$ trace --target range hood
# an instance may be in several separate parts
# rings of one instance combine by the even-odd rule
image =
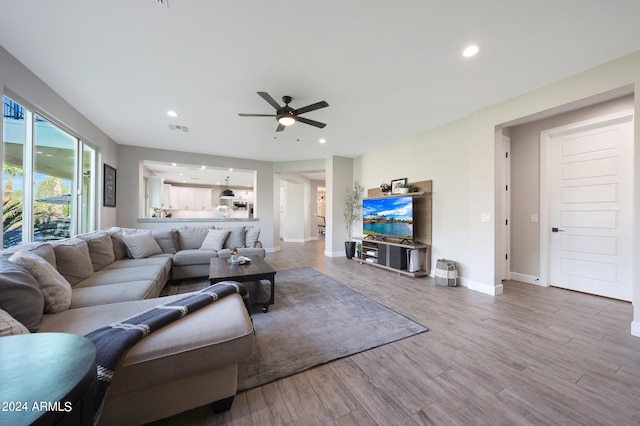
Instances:
[[[230,189],[229,188],[229,177],[227,177],[225,181],[225,189],[221,192],[220,197],[220,199],[230,199],[235,197],[235,196],[234,192]]]

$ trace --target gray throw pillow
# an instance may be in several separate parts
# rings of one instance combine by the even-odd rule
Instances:
[[[237,248],[241,248],[245,247],[245,225],[240,227],[230,228],[220,228],[229,231],[229,234],[224,244],[224,248],[228,248],[232,246]]]
[[[58,313],[69,309],[71,302],[72,294],[72,290],[70,285],[58,271],[45,260],[36,254],[28,251],[18,251],[9,258],[10,261],[27,269],[37,280],[44,299],[44,313]]]
[[[200,249],[205,250],[211,250],[218,251],[222,249],[225,242],[229,234],[229,230],[219,229],[210,229],[201,246],[200,245]]]
[[[0,256],[0,308],[8,313],[32,332],[36,332],[40,326],[43,315],[44,307],[44,300],[37,281],[26,269],[11,262],[3,256]]]

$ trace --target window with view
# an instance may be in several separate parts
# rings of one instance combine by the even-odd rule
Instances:
[[[94,187],[95,150],[70,133],[65,131],[42,116],[31,111],[8,97],[3,97],[3,248],[25,241],[44,241],[63,238],[93,229],[95,222]]]

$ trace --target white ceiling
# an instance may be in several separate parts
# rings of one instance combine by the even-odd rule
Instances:
[[[250,1],[170,0],[168,9],[151,0],[78,1],[74,0],[0,0],[0,44],[119,144],[124,144],[271,161],[285,161],[324,158],[333,155],[353,157],[465,116],[469,113],[640,49],[640,0],[500,0],[480,1],[458,0],[346,1],[290,0]],[[325,99],[331,106],[304,115],[308,118],[327,123],[325,130],[298,123],[277,134],[275,118],[239,118],[238,113],[273,113],[273,109],[255,92],[266,91],[279,101],[283,95],[292,95],[294,109]],[[462,47],[472,42],[481,45],[480,55],[472,59],[461,58]],[[169,124],[189,127],[190,133],[169,130]],[[172,120],[165,113],[172,108],[180,115]]]

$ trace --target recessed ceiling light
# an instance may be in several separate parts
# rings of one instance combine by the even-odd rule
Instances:
[[[169,110],[168,112],[167,110],[167,115],[170,117],[174,118],[178,116],[177,112],[173,111],[174,110]]]
[[[323,144],[326,143],[326,139],[322,138],[320,140],[319,138],[319,143]]]
[[[470,45],[465,48],[462,54],[464,58],[469,58],[475,56],[479,51],[479,46],[474,44],[475,45]]]

